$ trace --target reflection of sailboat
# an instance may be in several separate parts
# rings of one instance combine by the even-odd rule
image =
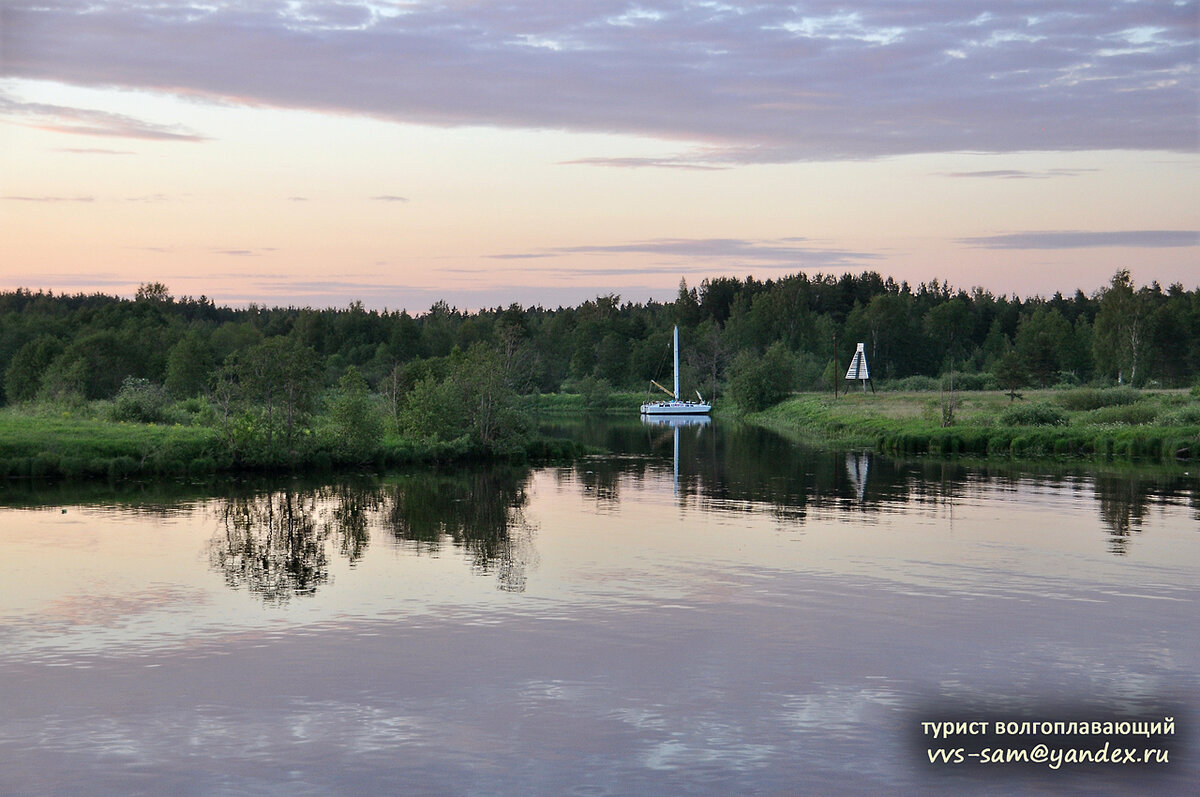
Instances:
[[[695,427],[699,436],[701,429],[711,424],[711,419],[706,415],[674,414],[676,415],[642,415],[643,424],[650,427],[671,428],[673,433],[674,484],[674,495],[679,493],[680,428]]]
[[[851,453],[846,454],[846,467],[851,486],[855,492],[858,501],[862,502],[864,498],[869,464],[869,456],[866,452]]]
[[[680,400],[679,377],[679,335],[677,325],[674,329],[673,351],[674,355],[674,390],[672,391],[652,381],[654,386],[671,396],[671,400],[646,402],[641,405],[640,411],[642,415],[660,416],[665,415],[700,415],[710,413],[712,404],[706,403],[697,390],[698,402]]]

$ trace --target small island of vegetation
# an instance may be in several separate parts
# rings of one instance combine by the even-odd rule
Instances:
[[[309,469],[471,459],[520,459],[577,455],[574,443],[538,436],[537,420],[549,412],[635,411],[647,383],[665,373],[672,327],[678,324],[686,353],[681,380],[716,398],[716,409],[800,437],[904,453],[1171,459],[1200,456],[1200,289],[1136,285],[1122,270],[1100,291],[1024,299],[955,289],[937,281],[912,287],[874,273],[705,280],[695,289],[682,282],[674,302],[623,302],[613,294],[566,308],[508,306],[465,313],[440,302],[423,315],[365,309],[360,302],[343,309],[221,307],[206,298],[173,297],[162,283],[145,283],[132,300],[99,294],[70,295],[20,290],[0,294],[0,476],[34,478],[196,474],[225,470]],[[832,396],[856,342],[864,342],[878,394]]]

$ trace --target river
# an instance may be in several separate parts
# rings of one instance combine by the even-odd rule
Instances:
[[[734,425],[646,426],[634,421],[595,421],[558,430],[614,452],[563,466],[431,469],[310,479],[69,485],[7,483],[0,496],[0,794],[366,795],[851,794],[1192,794],[1200,773],[1195,743],[1200,701],[1200,479],[1187,467],[973,466],[933,461],[898,462],[864,452],[807,450],[760,430]],[[1079,765],[1069,751],[1129,742],[1101,731],[1105,722],[1164,722],[1172,731],[1135,735],[1139,761]],[[1041,735],[1041,722],[1085,722],[1085,736]],[[992,751],[1021,750],[1008,764],[987,760]]]

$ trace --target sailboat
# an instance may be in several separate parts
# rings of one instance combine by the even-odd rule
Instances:
[[[674,355],[674,390],[672,391],[652,380],[652,384],[670,396],[669,400],[652,401],[641,404],[640,414],[650,416],[677,415],[703,415],[711,412],[711,404],[705,401],[698,390],[696,394],[699,401],[681,401],[679,387],[679,334],[677,325],[674,329],[673,351]]]

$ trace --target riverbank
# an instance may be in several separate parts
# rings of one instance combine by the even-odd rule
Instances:
[[[272,461],[250,461],[232,451],[217,428],[201,424],[158,424],[107,420],[84,411],[46,407],[8,408],[0,409],[0,479],[112,479],[193,476],[232,472],[325,471],[341,467],[366,466],[381,468],[411,464],[499,460],[539,460],[572,458],[585,452],[572,441],[530,435],[501,453],[470,445],[465,438],[448,442],[407,439],[395,434],[384,435],[374,447],[349,457],[335,446],[306,435],[303,444]]]
[[[1027,391],[1016,402],[1000,391],[944,393],[848,393],[835,398],[830,394],[800,394],[764,411],[747,415],[745,419],[797,441],[849,447],[869,447],[888,454],[963,455],[981,457],[1068,457],[1139,461],[1195,460],[1200,457],[1200,398],[1187,391],[1136,391],[1127,388]]]

